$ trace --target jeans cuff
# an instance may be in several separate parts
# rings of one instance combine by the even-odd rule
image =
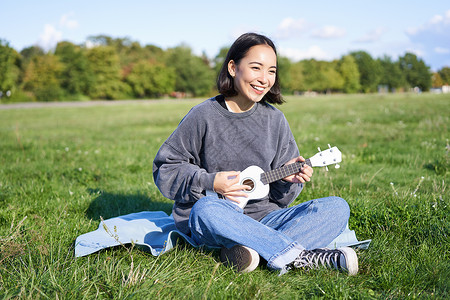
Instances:
[[[294,259],[298,257],[298,256],[305,248],[298,243],[294,242],[290,244],[290,245],[280,252],[277,253],[270,258],[267,264],[268,268],[272,269],[273,270],[283,270],[285,266],[293,261],[294,261]]]

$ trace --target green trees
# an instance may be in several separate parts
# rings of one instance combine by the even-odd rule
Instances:
[[[292,64],[289,68],[289,82],[287,82],[287,85],[288,89],[294,92],[306,91],[307,89],[306,88],[304,76],[303,63],[301,62],[297,62]],[[286,86],[284,82],[282,80],[281,82],[282,86]]]
[[[119,57],[118,55],[111,46],[97,46],[88,50],[86,54],[94,75],[91,89],[90,90],[90,96],[95,99],[118,99],[124,96],[128,92],[129,88],[121,80],[121,71],[119,63]]]
[[[182,45],[177,47],[169,49],[166,54],[166,60],[165,58],[166,65],[174,70],[176,74],[175,87],[175,91],[186,93],[195,96],[206,95],[210,93],[214,86],[215,79],[213,70],[202,58],[192,54],[192,50],[188,46]]]
[[[359,51],[355,52],[351,52],[350,55],[354,58],[357,65],[360,76],[360,83],[362,91],[366,93],[376,92],[381,76],[381,67],[378,62],[371,57],[371,55],[364,51]]]
[[[324,92],[328,93],[332,91],[337,91],[342,90],[344,83],[344,79],[338,69],[338,65],[336,61],[330,62],[322,61],[318,61],[314,59],[308,59],[310,60],[305,60],[292,64],[289,69],[289,80],[288,85],[289,89],[295,92],[313,91],[320,92]]]
[[[442,80],[443,84],[445,84],[450,85],[450,67],[443,67],[438,73],[440,76]]]
[[[411,53],[406,53],[405,55],[399,58],[399,64],[401,70],[405,76],[406,80],[410,87],[419,87],[423,91],[428,91],[430,88],[432,83],[431,78],[431,74],[428,66],[425,65],[424,61],[418,58],[415,54]]]
[[[324,85],[323,90],[327,92],[328,93],[334,91],[341,91],[343,88],[344,84],[344,80],[342,76],[338,70],[337,69],[337,61],[333,61],[331,62],[322,62],[322,71],[324,75]]]
[[[160,97],[165,94],[168,94],[174,90],[176,77],[174,70],[166,67],[162,64],[158,63],[153,63],[149,61],[142,61],[133,65],[131,72],[126,77],[126,82],[131,86],[134,96],[138,98],[153,97]]]
[[[340,59],[338,63],[337,68],[343,79],[343,84],[342,89],[344,93],[357,93],[361,89],[360,80],[360,74],[355,60],[353,56],[349,55],[345,55]]]
[[[291,81],[292,81],[291,76],[291,72],[290,70],[292,65],[290,61],[287,57],[280,56],[279,58],[278,56],[277,67],[277,74],[279,77],[280,84],[282,88],[282,93],[289,93],[293,90],[290,89]]]
[[[218,75],[222,66],[222,65],[226,58],[226,56],[229,50],[229,47],[222,47],[219,51],[219,52],[216,56],[213,61],[214,65],[214,70],[217,78]]]
[[[57,44],[55,51],[55,56],[57,56],[62,64],[62,69],[60,75],[60,80],[61,86],[69,98],[77,99],[85,97],[90,94],[94,79],[94,74],[88,59],[81,48],[69,42],[61,42]]]
[[[23,82],[23,86],[24,90],[30,92],[37,101],[53,101],[60,100],[63,96],[64,91],[61,87],[60,76],[63,69],[63,66],[55,55],[51,54],[45,54],[47,55],[34,56],[27,65],[24,75]]]
[[[445,84],[439,72],[434,72],[432,75],[432,87],[437,88],[438,88],[444,85]]]
[[[215,94],[215,80],[229,48],[224,46],[212,60],[204,54],[196,55],[188,45],[182,45],[164,50],[154,45],[143,45],[128,38],[114,38],[103,35],[89,37],[85,44],[78,45],[65,41],[58,43],[53,51],[46,52],[37,46],[25,48],[19,53],[9,46],[8,42],[0,40],[0,90],[4,96],[0,101],[20,101],[25,100],[54,101],[94,99],[116,99],[165,97],[169,95],[203,97]],[[334,61],[324,61],[313,59],[294,61],[282,56],[278,56],[278,73],[283,94],[312,91],[322,93],[338,92],[349,93],[361,92],[366,93],[376,92],[379,86],[386,86],[392,91],[408,90],[417,87],[426,92],[432,85],[437,87],[450,83],[450,67],[445,67],[432,74],[425,62],[412,53],[407,53],[396,61],[387,55],[374,60],[366,51],[356,51],[345,55]],[[6,92],[11,90],[13,97],[4,97]]]
[[[7,91],[11,91],[10,92],[16,88],[19,76],[19,69],[17,65],[19,59],[19,55],[14,49],[9,46],[8,42],[0,40],[0,92],[6,95]]]
[[[389,90],[394,91],[397,89],[403,88],[407,86],[405,75],[400,68],[400,66],[397,62],[393,62],[391,58],[385,55],[383,58],[377,60],[381,67],[381,76],[379,82],[380,85],[388,86]]]

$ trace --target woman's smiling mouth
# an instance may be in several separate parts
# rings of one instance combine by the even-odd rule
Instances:
[[[259,94],[261,94],[265,89],[266,88],[258,86],[252,85],[251,85],[254,90]]]

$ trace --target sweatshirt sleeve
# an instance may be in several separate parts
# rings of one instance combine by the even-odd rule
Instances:
[[[270,192],[269,196],[271,201],[276,203],[283,208],[289,206],[299,195],[303,188],[303,184],[291,183],[283,180],[279,180],[270,184]],[[292,159],[300,155],[299,152],[298,147],[288,125],[286,119],[284,123],[280,128],[282,132],[280,135],[281,139],[280,140],[281,149],[277,153],[277,155],[272,163],[272,168],[275,169],[283,166],[287,162]]]
[[[204,130],[196,117],[192,117],[189,112],[176,129],[172,134],[163,144],[160,148],[153,162],[153,174],[154,182],[165,197],[183,203],[194,202],[203,197],[206,190],[212,190],[215,176],[215,173],[208,173],[205,169],[201,167],[200,158],[200,153],[202,146],[202,135]]]

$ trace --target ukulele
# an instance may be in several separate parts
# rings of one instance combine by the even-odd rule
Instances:
[[[318,153],[302,162],[297,162],[266,172],[258,166],[251,166],[247,168],[239,174],[239,185],[246,185],[250,187],[250,190],[244,190],[248,195],[248,197],[236,197],[241,203],[232,202],[243,209],[249,200],[260,199],[268,195],[270,188],[269,184],[293,174],[300,172],[301,168],[306,164],[312,167],[324,167],[328,170],[327,165],[336,164],[335,168],[339,168],[338,163],[342,161],[342,157],[341,153],[337,147],[331,147],[329,144],[329,149],[322,151],[320,149]],[[218,194],[212,191],[207,191],[205,195],[209,196],[213,195],[217,196]]]

